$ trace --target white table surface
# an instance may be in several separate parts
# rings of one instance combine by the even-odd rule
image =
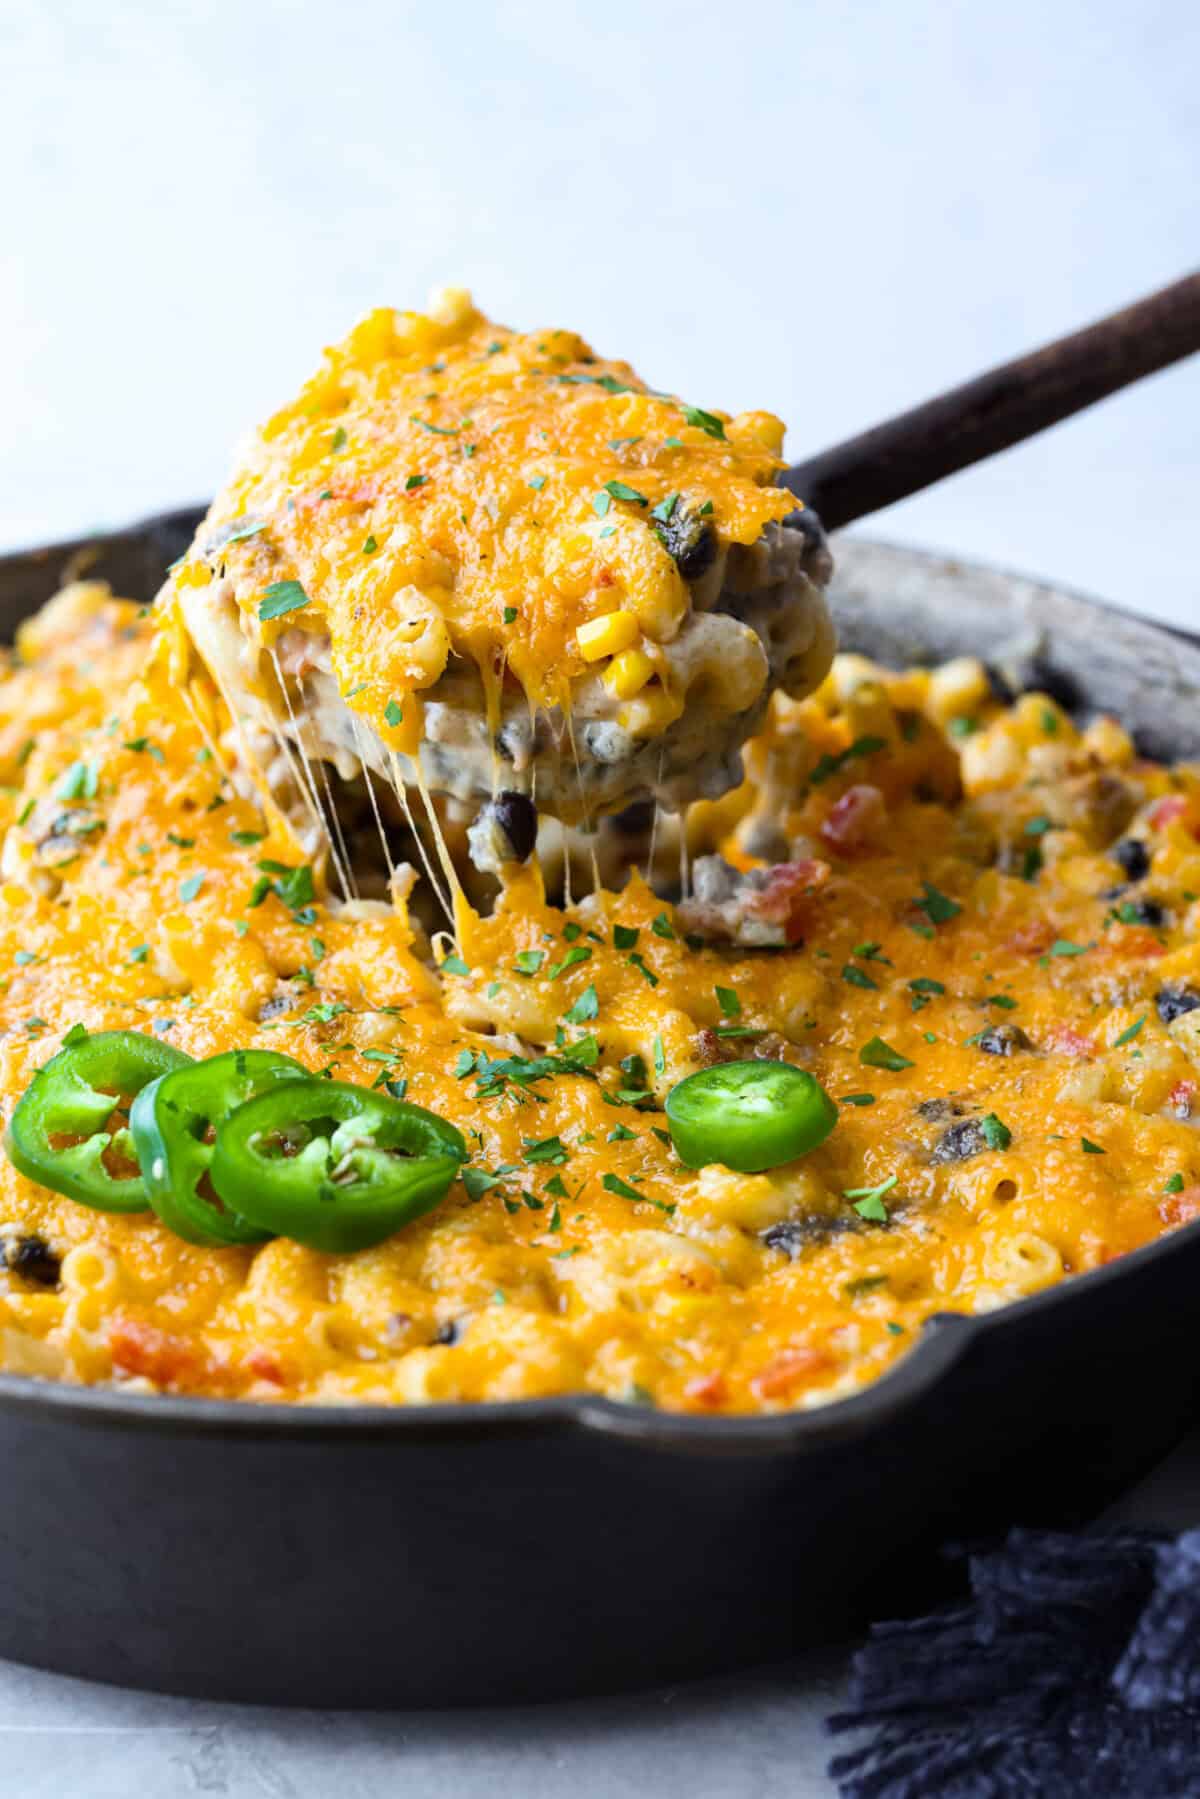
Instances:
[[[709,406],[768,405],[790,420],[793,456],[826,444],[1185,272],[1199,260],[1200,117],[1195,102],[1200,13],[1189,0],[1011,0],[1004,8],[921,0],[865,0],[853,9],[777,0],[749,7],[662,0],[635,7],[567,7],[561,0],[433,8],[405,0],[202,0],[123,10],[84,0],[3,0],[0,35],[0,550],[126,519],[210,493],[240,432],[290,393],[328,342],[372,304],[419,305],[432,283],[466,282],[497,317],[518,324],[570,323],[662,385]],[[761,1796],[829,1793],[817,1720],[832,1702],[842,1663],[837,1659],[624,1701],[516,1712],[376,1718],[270,1714],[123,1694],[0,1665],[0,1794],[100,1796],[441,1794]],[[880,515],[876,532],[1048,576],[1156,616],[1199,625],[1200,361],[1159,376],[1034,442]],[[1199,1442],[1141,1503],[1189,1521]]]

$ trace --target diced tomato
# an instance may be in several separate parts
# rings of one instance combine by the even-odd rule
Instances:
[[[164,1331],[148,1322],[118,1313],[111,1322],[108,1331],[109,1345],[115,1367],[130,1374],[143,1376],[164,1387],[172,1386],[185,1376],[196,1372],[198,1360],[195,1346],[187,1340]]]
[[[1022,925],[1008,938],[1004,946],[1009,951],[1016,954],[1038,955],[1047,950],[1055,939],[1056,933],[1050,922],[1043,919],[1034,919]]]
[[[851,856],[867,849],[884,821],[886,811],[884,797],[880,789],[869,784],[856,784],[847,790],[835,803],[820,827],[820,836],[826,846],[839,856]]]
[[[1057,1025],[1050,1028],[1046,1035],[1046,1041],[1049,1047],[1062,1054],[1079,1058],[1087,1058],[1096,1055],[1096,1045],[1093,1039],[1066,1025]]]
[[[1169,1103],[1176,1116],[1182,1119],[1188,1119],[1192,1114],[1194,1101],[1197,1089],[1195,1082],[1189,1079],[1182,1079],[1174,1085],[1169,1094]]]
[[[748,895],[745,902],[745,913],[765,922],[782,925],[788,942],[797,942],[803,937],[809,908],[808,903],[827,881],[831,873],[830,865],[817,859],[804,859],[799,861],[775,865],[769,870],[766,885],[761,889]]]
[[[1184,795],[1171,795],[1165,797],[1154,806],[1149,815],[1149,824],[1153,830],[1163,830],[1184,816],[1189,811],[1189,801]]]
[[[693,1404],[708,1408],[717,1408],[724,1404],[728,1397],[727,1383],[724,1375],[717,1370],[706,1375],[698,1376],[687,1382],[684,1388],[684,1397]]]
[[[1191,1222],[1200,1216],[1200,1185],[1192,1185],[1164,1199],[1158,1207],[1159,1216],[1167,1226],[1178,1226]]]
[[[606,589],[616,584],[617,578],[612,569],[605,565],[598,570],[594,580],[594,586],[599,589]]]
[[[1156,958],[1165,955],[1166,947],[1148,928],[1135,926],[1117,926],[1097,946],[1099,953],[1117,956]]]
[[[257,1378],[279,1385],[283,1384],[284,1376],[280,1359],[276,1353],[262,1345],[253,1348],[246,1356],[243,1364],[246,1371]]]
[[[784,1350],[775,1356],[751,1382],[752,1391],[760,1398],[772,1398],[785,1396],[796,1386],[804,1383],[814,1375],[832,1368],[836,1365],[834,1358],[826,1351],[809,1345],[801,1345]]]

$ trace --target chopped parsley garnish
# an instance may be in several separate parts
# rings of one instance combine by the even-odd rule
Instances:
[[[1085,1153],[1095,1155],[1103,1155],[1107,1153],[1103,1148],[1086,1137],[1081,1137],[1080,1141],[1082,1149]]]
[[[606,1136],[606,1142],[636,1140],[637,1134],[622,1124],[617,1124]]]
[[[205,877],[203,872],[190,877],[181,883],[179,889],[179,897],[182,903],[187,904],[196,898],[204,885]]]
[[[547,971],[548,978],[554,981],[571,968],[586,962],[591,959],[593,952],[589,946],[575,944],[568,949],[563,957]]]
[[[362,554],[367,555],[374,554],[378,548],[377,540],[373,534],[369,534],[362,545]]]
[[[847,963],[841,971],[841,978],[848,984],[867,990],[878,991],[878,984],[863,970],[852,963]]]
[[[384,717],[387,724],[394,729],[403,722],[403,709],[395,699],[389,699],[384,709]]]
[[[894,1072],[900,1072],[915,1065],[912,1061],[890,1046],[880,1036],[875,1036],[860,1049],[859,1060],[863,1065],[881,1068]]]
[[[309,597],[301,583],[295,579],[269,584],[259,605],[258,614],[260,621],[268,621],[304,607],[309,603]]]
[[[1052,957],[1073,957],[1081,955],[1087,952],[1089,945],[1082,945],[1060,938],[1053,943],[1047,954]]]
[[[1181,1173],[1176,1172],[1169,1177],[1164,1186],[1163,1191],[1169,1194],[1180,1193],[1184,1188],[1184,1179]]]
[[[646,964],[640,952],[633,952],[627,959],[628,963],[636,969],[651,987],[656,987],[658,983],[658,977]]]
[[[601,1184],[605,1190],[636,1203],[648,1203],[668,1214],[673,1214],[675,1210],[673,1203],[669,1205],[640,1192],[632,1185],[615,1174],[608,1173],[603,1176]]]
[[[875,1094],[868,1092],[857,1092],[842,1096],[839,1103],[843,1105],[848,1105],[858,1107],[865,1107],[875,1104]]]
[[[121,750],[132,750],[136,757],[143,753],[147,756],[152,756],[160,764],[166,758],[156,743],[151,743],[148,738],[131,738],[129,743],[122,743]]]
[[[877,736],[865,735],[852,742],[845,750],[835,754],[822,754],[807,777],[811,785],[820,785],[840,771],[851,761],[874,754],[887,748],[886,740]]]
[[[652,922],[651,927],[653,934],[665,940],[674,941],[677,936],[666,911],[659,913]]]
[[[922,897],[915,902],[919,909],[923,911],[934,925],[947,922],[962,912],[963,906],[942,893],[929,882],[923,882],[922,887]]]
[[[898,1178],[894,1173],[874,1187],[843,1190],[843,1196],[853,1202],[853,1209],[866,1220],[871,1222],[886,1223],[889,1218],[888,1210],[883,1201],[883,1196],[896,1186]]]
[[[1114,1047],[1121,1047],[1128,1043],[1138,1036],[1145,1024],[1147,1015],[1143,1014],[1138,1019],[1119,1034],[1115,1040]]]
[[[569,1153],[567,1148],[562,1142],[560,1136],[556,1135],[539,1140],[523,1139],[523,1156],[526,1163],[533,1164],[549,1163],[559,1167],[566,1163]]]
[[[405,491],[413,491],[427,484],[430,478],[423,474],[418,473],[409,475],[406,479],[405,484]]]
[[[989,1113],[980,1120],[980,1130],[990,1149],[1004,1151],[1010,1146],[1012,1139],[1012,1132],[999,1118],[995,1113]]]
[[[594,983],[589,983],[571,1006],[563,1015],[564,1021],[571,1024],[582,1024],[596,1018],[599,1008],[596,990]]]
[[[500,1177],[483,1169],[472,1167],[463,1167],[459,1175],[469,1198],[473,1201],[479,1201],[487,1191],[499,1184]]]
[[[726,434],[723,422],[716,416],[698,407],[684,404],[682,410],[686,424],[700,429],[708,435],[723,440]]]
[[[540,950],[526,950],[518,953],[514,959],[514,968],[518,973],[527,977],[531,977],[539,971],[545,959],[545,952]]]
[[[631,950],[636,947],[640,933],[639,929],[616,924],[613,928],[613,945],[620,950]]]
[[[95,798],[97,790],[97,773],[95,767],[82,761],[77,761],[68,768],[58,789],[58,797],[65,801],[88,800]]]
[[[615,479],[604,483],[604,490],[614,499],[643,506],[648,505],[647,497],[625,482]]]
[[[223,549],[238,543],[248,540],[266,529],[266,522],[259,522],[234,531],[223,539],[218,548]]]
[[[445,437],[451,437],[459,435],[460,427],[449,427],[445,428],[439,427],[415,415],[410,415],[409,422],[415,425],[429,433]]]
[[[737,1018],[741,1013],[741,999],[735,990],[718,985],[713,989],[723,1015],[728,1018]]]
[[[251,909],[261,904],[268,894],[274,893],[287,908],[302,922],[311,922],[303,911],[315,898],[312,868],[308,865],[293,866],[270,859],[262,859],[257,865],[261,873],[255,885],[248,903]]]
[[[459,955],[452,953],[444,958],[440,965],[441,972],[463,976],[469,975],[471,971],[469,966]]]
[[[670,521],[681,497],[679,493],[675,492],[669,495],[651,509],[650,517],[665,523]]]
[[[508,606],[503,609],[503,622],[506,624],[511,624],[515,622],[518,616],[518,611],[516,607]]]
[[[343,426],[339,426],[335,431],[330,441],[330,453],[336,453],[343,448],[347,440],[347,434]]]

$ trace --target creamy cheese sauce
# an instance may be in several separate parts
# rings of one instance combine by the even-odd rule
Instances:
[[[197,1057],[242,1044],[278,1049],[346,1081],[386,1083],[459,1125],[472,1158],[438,1210],[371,1250],[331,1257],[281,1239],[253,1249],[197,1249],[148,1215],[106,1216],[47,1191],[0,1162],[0,1348],[6,1368],[72,1380],[296,1402],[478,1400],[580,1391],[673,1408],[747,1412],[825,1403],[879,1376],[911,1346],[931,1312],[986,1310],[1122,1255],[1200,1213],[1200,771],[1141,762],[1118,723],[1101,719],[1082,731],[1045,695],[998,702],[979,663],[894,674],[846,657],[809,700],[775,698],[739,789],[688,816],[696,894],[663,898],[638,877],[565,906],[548,903],[535,866],[510,879],[490,916],[457,902],[458,937],[433,953],[396,880],[394,904],[341,900],[327,853],[304,840],[303,808],[276,800],[212,680],[134,607],[81,584],[27,625],[1,684],[0,1103],[6,1113],[73,1025],[149,1031]],[[683,1168],[670,1145],[661,1104],[675,1081],[718,1059],[759,1054],[790,1060],[818,1077],[840,1107],[837,1128],[810,1156],[760,1176]],[[317,898],[297,904],[286,871],[312,863]],[[681,831],[663,825],[659,863],[677,867]],[[299,457],[304,429],[285,420],[279,431]]]

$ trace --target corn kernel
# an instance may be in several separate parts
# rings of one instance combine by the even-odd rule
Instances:
[[[610,692],[617,698],[623,700],[630,700],[644,688],[655,672],[655,664],[646,653],[638,649],[627,649],[615,656],[604,673],[603,679]]]
[[[617,610],[577,627],[576,637],[579,650],[587,661],[595,661],[607,656],[614,656],[630,647],[640,634],[638,622],[633,613],[627,610]]]

